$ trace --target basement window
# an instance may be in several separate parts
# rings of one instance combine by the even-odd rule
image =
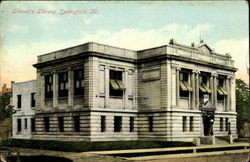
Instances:
[[[148,119],[149,132],[153,132],[153,116],[149,116]]]
[[[35,132],[35,118],[31,118],[31,132]]]
[[[58,127],[60,132],[64,132],[64,118],[62,117],[58,117]]]
[[[183,132],[186,132],[187,130],[187,117],[185,116],[183,116],[182,122],[183,122],[182,126],[183,128]]]
[[[130,117],[130,127],[129,128],[130,132],[134,132],[134,117]]]
[[[115,116],[114,119],[114,132],[121,132],[122,126],[122,117],[120,116]]]
[[[79,116],[75,116],[73,117],[74,123],[74,131],[76,132],[80,132],[80,117]]]
[[[106,116],[101,116],[101,132],[105,132],[106,130]]]
[[[223,131],[223,127],[224,123],[223,122],[223,118],[220,118],[220,131]]]
[[[193,132],[193,117],[190,117],[190,121],[189,125],[190,123],[189,128],[190,132]]]
[[[27,118],[25,118],[24,121],[24,129],[27,129]]]
[[[49,117],[44,117],[44,128],[45,132],[49,132],[50,130],[50,126]]]

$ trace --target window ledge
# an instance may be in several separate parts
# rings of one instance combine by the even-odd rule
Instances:
[[[110,96],[110,98],[119,99],[123,99],[123,96]]]
[[[58,97],[59,101],[60,100],[68,99],[68,97]]]
[[[79,98],[84,97],[84,95],[74,95],[74,98]]]
[[[52,101],[54,99],[52,98],[45,98],[44,101]]]
[[[189,97],[180,97],[180,99],[190,100],[189,99]]]

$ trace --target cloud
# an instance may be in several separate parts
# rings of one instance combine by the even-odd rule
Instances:
[[[46,15],[45,17],[40,18],[40,21],[42,21],[42,23],[47,24],[54,24],[60,22],[61,19],[58,17],[52,15],[50,16]]]
[[[247,83],[249,83],[249,77],[247,73],[247,67],[249,67],[249,38],[246,38],[242,39],[237,39],[221,40],[215,43],[214,47],[216,52],[224,54],[226,53],[230,53],[232,56],[232,58],[235,62],[235,67],[239,69],[238,70],[236,73],[236,77],[239,78],[243,79]]]
[[[136,50],[157,46],[164,44],[168,44],[168,43],[171,38],[175,38],[179,42],[186,44],[191,44],[191,42],[198,41],[200,36],[200,30],[201,30],[209,34],[213,27],[213,25],[209,24],[199,24],[194,27],[190,25],[184,24],[170,24],[162,27],[158,29],[153,29],[143,30],[135,28],[125,28],[120,30],[116,32],[112,32],[108,30],[99,30],[93,34],[84,32],[82,34],[83,38],[81,39],[81,43],[89,41],[93,41],[102,43],[131,49]]]
[[[10,81],[11,77],[18,81],[23,81],[33,79],[35,78],[35,68],[32,67],[32,64],[36,63],[36,56],[47,53],[92,41],[128,49],[139,50],[163,45],[169,43],[170,38],[175,38],[178,42],[189,45],[193,42],[198,42],[200,35],[200,29],[205,33],[210,34],[214,26],[210,24],[199,24],[195,26],[191,26],[186,24],[169,24],[157,29],[150,29],[144,30],[136,28],[125,28],[115,32],[107,30],[99,30],[94,33],[84,31],[81,33],[81,37],[77,40],[71,41],[66,41],[64,40],[56,42],[52,42],[48,41],[44,42],[34,42],[27,44],[20,44],[14,48],[5,46],[2,50],[6,56],[1,67],[2,77]],[[236,77],[241,78],[245,80],[248,78],[246,72],[246,58],[248,55],[248,38],[243,39],[239,39],[221,40],[210,46],[215,49],[216,52],[224,54],[230,52],[232,56],[235,61],[235,66],[240,70],[236,73]]]
[[[91,19],[85,19],[83,20],[86,25],[87,25],[91,24],[93,20]]]
[[[9,31],[13,33],[20,32],[24,32],[28,31],[28,26],[17,25],[15,24],[11,26],[10,25]]]

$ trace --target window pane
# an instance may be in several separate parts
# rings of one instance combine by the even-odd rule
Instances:
[[[79,88],[80,86],[80,81],[78,79],[76,82],[76,88]]]

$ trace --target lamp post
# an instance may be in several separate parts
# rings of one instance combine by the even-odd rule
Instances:
[[[213,124],[214,120],[212,118],[210,121],[211,132],[211,136],[213,136],[214,135],[213,130]]]

